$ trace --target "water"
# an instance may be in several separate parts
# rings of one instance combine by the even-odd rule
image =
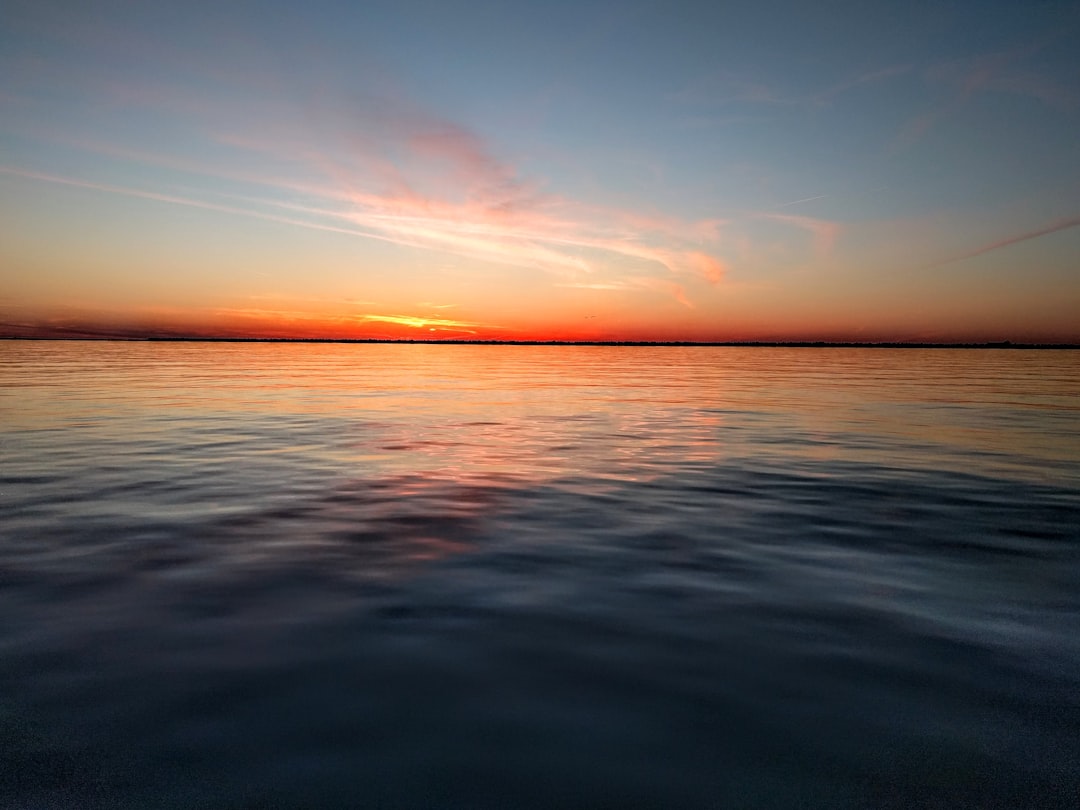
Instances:
[[[1051,351],[3,342],[0,346],[0,808],[674,807],[970,807],[1075,806],[1080,775],[1080,355]]]

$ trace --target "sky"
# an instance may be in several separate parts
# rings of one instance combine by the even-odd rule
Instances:
[[[1073,2],[672,2],[288,2],[180,3],[4,1],[0,34],[0,335],[188,335],[419,339],[977,341],[1080,342],[1080,4]]]

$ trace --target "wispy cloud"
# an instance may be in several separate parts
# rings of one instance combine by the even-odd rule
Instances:
[[[931,265],[928,269],[940,267],[969,259],[1005,248],[1009,246],[1080,226],[1080,215],[1057,220],[1037,229],[1018,234],[987,244],[959,255],[953,256]]]
[[[631,288],[631,285],[626,282],[618,282],[612,281],[610,282],[561,282],[556,284],[556,286],[566,288],[601,290],[626,290]]]
[[[218,212],[382,242],[502,266],[529,268],[551,275],[554,281],[604,283],[612,278],[648,276],[677,285],[655,284],[652,289],[680,300],[725,280],[729,258],[740,246],[739,216],[686,219],[640,210],[599,206],[551,192],[542,176],[520,169],[524,162],[502,154],[478,133],[413,101],[389,83],[366,79],[347,89],[334,84],[333,71],[315,72],[329,83],[290,101],[289,93],[274,93],[270,74],[230,77],[227,72],[214,72],[215,81],[159,88],[150,77],[107,77],[104,88],[93,89],[93,77],[86,77],[82,93],[188,126],[189,143],[183,154],[154,152],[89,138],[83,133],[52,137],[72,147],[163,170],[144,174],[146,186],[9,166],[0,170],[9,175]],[[737,98],[785,101],[763,86],[727,76],[719,84]],[[791,217],[787,223],[816,232],[823,244],[826,225]],[[174,185],[177,171],[195,178],[189,188]],[[256,92],[241,92],[251,82]]]
[[[696,106],[716,106],[737,103],[766,104],[784,104],[799,103],[799,99],[782,94],[765,82],[729,71],[720,71],[699,77],[674,94],[673,99],[678,102]]]
[[[657,278],[643,278],[638,280],[638,284],[646,288],[661,291],[672,297],[685,307],[693,309],[694,305],[688,296],[683,285],[669,279]]]
[[[377,193],[359,189],[347,182],[337,188],[293,183],[277,178],[264,179],[226,171],[226,178],[264,184],[276,193],[262,197],[211,191],[218,200],[148,190],[4,166],[0,172],[30,179],[277,222],[283,224],[383,241],[404,246],[434,250],[483,261],[534,268],[569,278],[593,272],[601,264],[629,260],[653,265],[658,272],[694,276],[716,284],[724,272],[722,261],[706,252],[708,243],[716,244],[723,224],[717,219],[688,223],[666,218],[582,205],[552,195],[529,200],[513,199],[513,183],[502,183],[499,190],[510,193],[493,204],[491,196],[482,193],[483,183],[477,184],[471,199],[455,201],[414,193]],[[473,171],[487,178],[508,176],[477,155],[475,146],[452,139],[440,142],[438,150],[442,157],[455,160],[459,169]],[[299,196],[315,203],[291,201]],[[153,155],[137,156],[152,163]]]
[[[350,328],[372,323],[390,324],[411,329],[477,335],[483,330],[495,331],[504,329],[501,325],[454,319],[397,314],[335,312],[259,307],[226,307],[215,309],[215,315],[261,325],[294,327],[324,327]]]
[[[945,92],[944,98],[907,122],[889,145],[894,150],[909,147],[921,139],[942,120],[954,114],[979,93],[1002,93],[1029,97],[1059,110],[1070,111],[1078,106],[1078,97],[1075,91],[1036,69],[1021,67],[1022,62],[1042,50],[1042,43],[1035,43],[965,59],[952,60],[931,65],[922,72],[923,79],[929,86],[942,88]]]
[[[612,291],[645,291],[660,292],[675,299],[679,303],[688,308],[694,308],[694,304],[688,296],[684,286],[670,279],[642,276],[621,281],[601,282],[571,282],[561,283],[556,286],[581,289]]]
[[[501,328],[494,325],[440,318],[430,318],[407,315],[364,314],[356,317],[357,320],[390,323],[417,328],[439,327],[448,328],[463,328],[470,327]]]
[[[831,251],[841,231],[841,227],[838,223],[827,220],[812,217],[789,214],[781,214],[765,212],[758,215],[762,218],[780,222],[808,232],[813,236],[815,251],[818,255],[825,255]]]
[[[0,165],[0,173],[32,180],[93,190],[178,205],[197,208],[259,219],[316,230],[377,239],[398,244],[404,243],[391,238],[354,229],[323,224],[306,220],[274,215],[263,212],[191,198],[127,187],[81,180],[7,166]]]
[[[826,103],[847,92],[854,89],[874,84],[908,74],[915,68],[911,64],[898,64],[858,73],[849,76],[820,92],[811,96],[810,100],[819,103]]]
[[[206,189],[188,194],[165,193],[9,167],[3,171],[28,178],[269,220],[297,226],[344,233],[496,263],[530,267],[568,277],[591,272],[599,261],[636,260],[655,264],[660,272],[695,275],[705,266],[697,256],[716,244],[723,222],[713,219],[691,222],[624,210],[600,208],[538,191],[539,184],[518,179],[515,172],[485,152],[480,140],[456,126],[434,122],[418,114],[398,117],[387,129],[395,134],[396,162],[376,159],[380,144],[364,144],[365,153],[350,152],[348,161],[299,148],[292,143],[245,141],[244,149],[257,149],[289,160],[308,153],[314,168],[328,175],[329,184],[199,164],[193,161],[85,141],[72,141],[70,145],[115,157],[233,182],[262,185],[272,193],[259,197]],[[709,268],[701,276],[715,283],[718,275]],[[407,137],[409,124],[420,128],[415,137]]]
[[[672,95],[673,100],[683,104],[702,107],[715,107],[736,104],[799,107],[815,107],[830,103],[843,94],[854,89],[879,83],[911,72],[914,66],[907,64],[899,64],[853,73],[819,90],[810,92],[802,91],[782,90],[773,84],[757,78],[726,71],[709,74],[699,77]]]

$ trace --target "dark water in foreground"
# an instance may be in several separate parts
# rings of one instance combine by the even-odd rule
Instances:
[[[1076,352],[480,346],[108,344],[0,343],[0,808],[676,807],[1072,807],[1080,789],[1080,361]]]

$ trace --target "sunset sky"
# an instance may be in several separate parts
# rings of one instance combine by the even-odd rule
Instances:
[[[0,335],[163,334],[386,338],[725,340],[965,340],[1080,341],[1080,4],[1069,2],[504,2],[103,3],[6,1],[0,26]]]

